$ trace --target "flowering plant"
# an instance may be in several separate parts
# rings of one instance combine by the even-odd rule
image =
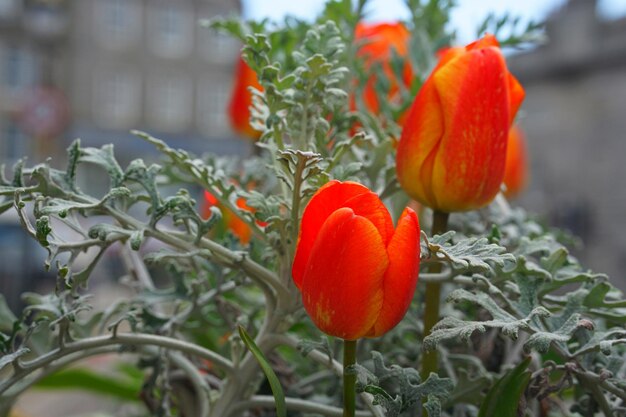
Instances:
[[[251,94],[249,110],[249,129],[236,119],[240,132],[259,132],[257,155],[246,160],[191,155],[145,133],[134,132],[163,156],[159,164],[146,165],[140,158],[123,167],[117,162],[112,145],[90,149],[75,141],[68,149],[67,167],[62,171],[46,162],[27,168],[22,161],[0,179],[0,211],[16,210],[25,230],[49,252],[44,266],[57,272],[54,288],[49,294],[24,293],[25,308],[17,316],[0,303],[0,415],[8,415],[22,394],[32,387],[83,387],[135,405],[132,415],[225,417],[261,415],[412,416],[619,415],[626,405],[624,301],[605,275],[585,270],[555,235],[497,194],[503,180],[507,141],[517,88],[510,78],[495,40],[505,20],[491,26],[494,35],[465,48],[453,48],[436,55],[454,40],[446,28],[451,2],[408,0],[412,18],[401,26],[407,30],[406,50],[395,46],[374,61],[363,42],[375,42],[379,52],[381,38],[357,37],[366,1],[330,1],[316,23],[289,20],[283,25],[217,19],[207,25],[237,37],[243,43],[242,56],[261,86],[248,89]],[[90,281],[104,255],[114,251],[123,259],[127,270],[112,278],[128,288],[127,295],[97,310],[88,295]],[[125,361],[124,369],[106,380],[83,364],[86,358],[112,353]],[[109,177],[110,188],[96,197],[82,180],[82,169],[99,169]],[[471,60],[499,71],[469,76]],[[247,238],[215,229],[234,222]],[[444,130],[428,137],[435,129],[429,114],[444,118]],[[502,46],[528,37],[525,33],[499,40]],[[205,191],[212,201],[198,213]],[[340,339],[346,340],[342,365]],[[486,113],[482,105],[499,106]]]

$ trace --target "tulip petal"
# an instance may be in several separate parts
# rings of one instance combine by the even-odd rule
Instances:
[[[437,64],[431,73],[434,73],[441,67],[454,58],[465,53],[466,49],[463,47],[444,47],[436,53],[438,60]]]
[[[356,215],[362,216],[368,219],[378,231],[385,246],[393,234],[393,222],[388,211],[377,195],[364,186],[355,182],[348,182],[330,181],[316,192],[304,211],[301,223],[301,228],[292,270],[294,281],[297,287],[301,288],[302,277],[312,249],[322,225],[333,212],[342,207],[350,207]]]
[[[503,56],[496,47],[489,47],[470,51],[450,61],[432,76],[440,99],[445,125],[440,147],[435,160],[431,186],[434,191],[438,209],[447,212],[482,207],[497,194],[503,177],[507,137],[510,123],[509,99],[506,76],[507,70]]]
[[[361,22],[356,26],[355,33],[355,39],[365,41],[358,51],[356,56],[363,56],[368,58],[368,63],[376,61],[385,61],[389,59],[391,55],[391,48],[395,49],[397,54],[401,56],[406,55],[411,32],[401,23],[390,23],[370,24]]]
[[[383,300],[383,278],[389,262],[385,246],[377,229],[368,219],[357,215],[349,208],[340,208],[329,216],[320,230],[308,260],[302,281],[303,305],[318,328],[328,334],[348,340],[354,340],[364,336],[373,325],[378,316]]]
[[[383,279],[383,292],[384,296],[382,306],[376,322],[367,335],[369,337],[379,337],[397,325],[404,316],[412,300],[416,287],[420,258],[420,230],[417,215],[413,210],[407,207],[401,215],[397,228],[387,248],[389,260],[389,265]]]
[[[515,117],[525,97],[525,92],[522,86],[519,82],[513,75],[509,73],[508,76],[509,100],[510,104],[510,122],[513,123]]]
[[[233,130],[243,135],[252,139],[257,139],[262,133],[255,130],[250,124],[250,108],[252,104],[252,94],[249,88],[252,87],[260,91],[264,90],[259,83],[256,73],[248,66],[244,60],[240,57],[237,63],[234,84],[232,93],[228,108],[229,116]]]
[[[465,46],[465,49],[468,51],[484,48],[491,47],[499,47],[500,45],[496,37],[492,34],[485,34],[484,36],[477,40]]]
[[[444,132],[444,123],[440,100],[432,76],[423,85],[411,108],[404,126],[397,151],[396,166],[399,182],[411,197],[431,207],[437,206],[434,195],[431,190],[431,184],[432,166]]]
[[[509,133],[504,180],[503,181],[506,186],[505,196],[510,199],[514,197],[522,191],[528,180],[528,166],[526,146],[526,142],[522,131],[517,125],[513,125]]]

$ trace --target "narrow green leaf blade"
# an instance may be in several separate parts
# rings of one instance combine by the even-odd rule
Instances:
[[[111,396],[127,401],[132,401],[136,402],[140,400],[140,394],[142,383],[142,378],[138,379],[114,378],[110,376],[103,376],[95,372],[82,368],[75,368],[56,372],[43,378],[34,385],[35,388],[44,389],[80,389],[85,390],[99,394]]]
[[[276,404],[276,413],[277,417],[286,417],[286,409],[285,396],[281,385],[276,375],[265,357],[254,341],[247,333],[243,327],[239,325],[239,333],[244,343],[254,356],[259,363],[269,382]]]
[[[483,402],[479,411],[478,417],[513,417],[517,416],[518,406],[521,398],[530,380],[531,373],[527,369],[532,358],[527,357],[524,361],[508,372],[494,384],[487,394]]]

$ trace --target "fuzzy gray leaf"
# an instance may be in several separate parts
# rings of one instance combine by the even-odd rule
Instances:
[[[507,253],[506,248],[494,243],[490,243],[487,238],[469,238],[463,239],[456,243],[450,243],[454,235],[454,232],[449,232],[430,238],[427,242],[427,249],[433,258],[448,261],[455,270],[467,273],[496,274],[494,267],[503,268],[508,264],[512,264],[516,261],[514,255]]]
[[[357,391],[371,393],[374,397],[374,404],[383,406],[386,411],[386,416],[398,416],[408,410],[413,409],[425,399],[427,400],[424,406],[428,411],[429,415],[435,417],[441,415],[442,403],[448,399],[453,388],[453,382],[448,378],[441,378],[433,373],[423,383],[419,374],[414,368],[403,368],[396,365],[386,366],[383,357],[379,352],[373,351],[372,356],[374,367],[373,372],[357,364],[352,370],[357,373]]]
[[[547,352],[553,342],[559,342],[564,343],[570,340],[576,330],[581,327],[585,327],[585,322],[582,321],[580,314],[572,314],[560,328],[553,332],[547,331],[540,331],[532,334],[524,345],[524,349],[528,352],[533,349],[541,353]]]
[[[18,359],[20,357],[30,352],[30,349],[26,348],[27,347],[23,347],[10,354],[5,355],[0,357],[0,371],[7,365]]]
[[[600,351],[605,355],[610,355],[613,345],[626,344],[626,330],[619,328],[615,328],[607,331],[597,331],[586,344],[571,355],[573,356],[577,356],[594,351]]]
[[[462,340],[466,343],[474,332],[484,332],[489,328],[496,328],[501,330],[503,334],[516,339],[520,330],[525,330],[530,328],[529,324],[533,317],[546,317],[551,314],[543,307],[538,307],[532,310],[526,317],[519,319],[499,306],[489,294],[481,293],[474,294],[461,288],[452,292],[448,298],[448,301],[457,303],[463,301],[471,302],[480,306],[489,312],[493,319],[482,321],[467,321],[454,317],[445,317],[433,328],[433,332],[424,339],[424,348],[428,350],[433,349],[440,343],[451,339]]]

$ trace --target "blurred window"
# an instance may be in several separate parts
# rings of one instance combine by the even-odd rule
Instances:
[[[18,127],[13,121],[6,120],[2,125],[0,142],[3,146],[0,149],[0,154],[3,155],[4,162],[11,161],[16,161],[21,158],[30,154],[29,150],[30,140]]]
[[[193,11],[189,3],[179,1],[175,3],[161,4],[155,2],[149,3],[152,7],[149,11],[149,36],[150,48],[154,54],[162,58],[175,59],[183,58],[189,55],[193,48],[193,36],[195,25]]]
[[[229,83],[224,83],[217,80],[205,80],[199,85],[197,101],[198,99],[197,113],[196,117],[199,131],[204,135],[211,138],[220,138],[230,134],[230,128],[229,121],[226,109],[228,104],[230,89]]]
[[[150,126],[162,131],[173,133],[179,133],[189,128],[191,123],[193,102],[193,82],[189,77],[180,75],[158,75],[151,78],[149,81],[147,93],[147,118]]]
[[[199,44],[200,54],[205,61],[213,63],[228,64],[234,64],[239,56],[241,48],[241,44],[235,39],[226,35],[218,33],[210,29],[202,27],[199,27]]]
[[[94,96],[93,108],[94,118],[101,128],[126,129],[136,127],[139,121],[141,104],[141,76],[136,72],[128,69],[126,70],[116,70],[102,71],[96,74],[94,85]]]
[[[94,2],[94,24],[97,40],[104,48],[114,50],[125,50],[137,45],[140,39],[142,31],[142,10],[140,0],[99,0]]]
[[[34,85],[37,78],[37,64],[35,56],[32,51],[26,48],[10,45],[3,49],[3,80],[4,84],[14,91],[21,90]]]
[[[0,0],[0,20],[10,20],[18,18],[22,8],[22,3],[18,0]]]

